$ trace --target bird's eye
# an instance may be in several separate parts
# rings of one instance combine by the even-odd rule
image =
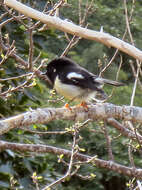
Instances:
[[[56,72],[56,69],[54,69],[53,72]]]

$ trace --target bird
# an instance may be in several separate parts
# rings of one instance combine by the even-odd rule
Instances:
[[[106,93],[102,89],[104,84],[108,84],[114,86],[123,86],[124,84],[120,82],[114,81],[108,79],[102,78],[96,75],[95,75],[79,65],[72,60],[66,57],[60,57],[52,60],[47,64],[47,66],[45,74],[48,78],[49,79],[53,89],[55,89],[57,93],[63,96],[70,101],[79,101],[80,103],[83,107],[87,107],[87,102],[91,101],[91,99],[95,99],[96,95],[101,95],[105,100],[107,97]],[[67,103],[65,107],[69,107]]]

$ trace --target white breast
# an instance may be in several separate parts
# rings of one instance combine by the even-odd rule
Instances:
[[[94,91],[87,89],[85,89],[85,90],[77,86],[72,85],[68,84],[65,84],[61,83],[61,82],[58,77],[57,75],[54,85],[54,87],[57,92],[58,93],[66,98],[70,100],[75,99],[75,100],[84,101],[90,100],[90,98],[94,97],[96,93]]]

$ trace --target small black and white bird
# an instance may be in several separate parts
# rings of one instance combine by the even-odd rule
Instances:
[[[95,75],[77,64],[70,59],[65,57],[61,57],[63,58],[57,58],[48,63],[47,68],[46,74],[48,78],[51,82],[52,86],[57,92],[58,93],[71,101],[76,100],[82,102],[87,102],[94,98],[95,98],[96,94],[98,94],[102,96],[100,97],[106,98],[107,96],[103,90],[102,89],[104,84],[107,84],[115,86],[123,86],[124,84],[122,83],[106,79],[100,77]]]

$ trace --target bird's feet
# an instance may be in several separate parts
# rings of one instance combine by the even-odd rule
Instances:
[[[71,111],[72,111],[72,109],[67,102],[64,106],[65,108]]]
[[[82,107],[86,110],[84,111],[88,111],[88,106],[86,102],[84,101],[82,102],[78,105],[76,106],[81,107]]]
[[[86,110],[84,111],[88,111],[88,107],[87,103],[83,101],[84,102],[82,102],[76,106],[78,107],[82,107]],[[72,109],[67,102],[64,106],[65,108],[71,111],[72,111]]]

